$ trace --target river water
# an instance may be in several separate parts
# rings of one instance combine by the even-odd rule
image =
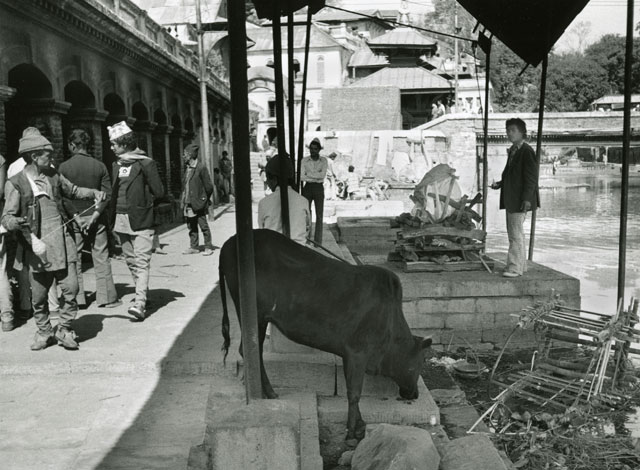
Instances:
[[[618,251],[620,215],[620,176],[615,174],[587,175],[543,177],[540,181],[541,191],[541,206],[537,214],[534,261],[580,279],[582,309],[606,313],[614,313],[616,308],[618,265]],[[629,193],[627,237],[625,307],[629,304],[630,296],[640,297],[640,177],[632,177]],[[488,227],[487,252],[506,252],[508,247],[504,211],[498,211],[498,191],[490,191],[487,213]],[[528,232],[531,220],[528,216],[525,226]],[[572,185],[589,185],[575,189]]]

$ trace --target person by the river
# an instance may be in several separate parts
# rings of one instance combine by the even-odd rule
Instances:
[[[301,193],[309,202],[309,206],[313,201],[316,214],[316,220],[314,240],[317,244],[322,244],[323,219],[324,199],[324,181],[327,173],[328,163],[325,157],[320,156],[320,151],[322,148],[319,138],[314,138],[309,145],[309,149],[310,155],[303,158],[301,165],[301,180],[305,183]]]
[[[508,151],[508,158],[500,181],[492,184],[492,189],[500,189],[500,209],[506,209],[506,222],[509,245],[506,267],[503,276],[511,278],[521,276],[526,272],[526,252],[524,226],[527,212],[539,206],[538,181],[538,167],[534,150],[525,142],[526,134],[526,123],[518,117],[506,120],[506,130],[508,139],[512,144]]]

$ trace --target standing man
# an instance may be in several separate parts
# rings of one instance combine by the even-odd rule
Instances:
[[[123,304],[118,298],[112,274],[108,251],[106,211],[111,195],[110,181],[108,171],[105,165],[88,154],[90,139],[88,133],[80,129],[75,129],[70,133],[68,147],[72,156],[60,165],[59,173],[78,186],[103,191],[106,195],[106,199],[97,206],[92,207],[90,201],[72,200],[64,197],[64,204],[67,214],[74,214],[73,228],[78,256],[78,260],[76,264],[78,281],[78,294],[76,298],[79,307],[86,306],[86,300],[83,279],[81,258],[83,245],[90,244],[96,280],[96,302],[99,307],[113,308]]]
[[[213,248],[210,230],[207,219],[207,211],[210,199],[214,190],[211,178],[206,168],[198,159],[199,146],[195,144],[190,144],[184,149],[183,158],[186,168],[183,184],[182,201],[183,212],[189,232],[190,246],[183,254],[199,254],[199,239],[198,226],[202,232],[205,246],[203,255],[208,256],[213,254]]]
[[[146,317],[146,308],[149,280],[150,262],[153,248],[154,226],[154,201],[164,196],[164,189],[158,171],[156,162],[137,147],[137,138],[124,120],[108,128],[112,149],[118,159],[113,165],[111,209],[114,231],[119,237],[124,257],[135,283],[135,299],[127,312],[142,322]]]
[[[232,187],[231,183],[232,173],[232,164],[228,156],[228,151],[222,151],[222,157],[220,161],[220,168],[223,180],[223,183],[225,191],[225,199],[223,199],[223,202],[229,202],[229,195],[232,194]]]
[[[275,156],[269,160],[265,167],[266,181],[272,193],[258,202],[258,227],[273,230],[283,234],[280,194],[280,189],[278,185],[278,178],[280,171],[280,167],[279,156]],[[305,246],[310,233],[311,219],[309,205],[308,201],[289,186],[287,186],[289,206],[290,234],[291,239]],[[286,155],[285,160],[289,179],[293,179],[294,174],[291,160]]]
[[[11,178],[5,188],[6,200],[1,223],[7,230],[17,232],[19,242],[16,255],[15,268],[20,270],[24,264],[29,265],[33,313],[38,330],[31,346],[31,350],[42,350],[58,341],[64,348],[77,349],[76,334],[70,326],[78,311],[76,299],[78,288],[76,267],[77,251],[68,223],[63,205],[63,197],[74,199],[94,199],[97,208],[107,196],[102,191],[78,187],[56,172],[51,165],[52,144],[35,128],[30,127],[25,130],[19,144],[19,153],[26,162],[25,169]],[[58,326],[55,332],[50,320],[47,297],[54,278],[59,285],[65,301],[60,310]]]
[[[526,123],[518,117],[506,120],[506,129],[508,138],[512,145],[508,151],[508,159],[502,175],[502,180],[491,185],[492,189],[500,189],[500,209],[506,209],[506,221],[509,246],[506,268],[502,276],[512,278],[520,276],[526,271],[526,251],[524,227],[527,212],[539,206],[538,181],[538,168],[535,151],[524,141],[526,134]]]
[[[322,244],[323,221],[324,191],[324,181],[326,177],[328,166],[327,159],[320,156],[321,144],[319,138],[314,138],[309,145],[310,155],[302,159],[301,166],[301,181],[305,183],[302,190],[302,194],[309,202],[309,207],[313,201],[315,207],[316,219],[314,241],[319,244]]]

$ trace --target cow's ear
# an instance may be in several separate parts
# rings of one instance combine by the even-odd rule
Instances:
[[[423,339],[422,342],[422,349],[424,349],[429,348],[432,344],[432,337],[430,336],[428,337]]]

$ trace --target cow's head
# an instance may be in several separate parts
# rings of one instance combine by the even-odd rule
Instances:
[[[418,398],[418,379],[423,367],[425,354],[425,350],[431,346],[432,340],[430,337],[424,338],[412,336],[413,344],[409,345],[400,356],[395,366],[393,377],[396,383],[399,387],[399,394],[403,399],[412,400]]]

